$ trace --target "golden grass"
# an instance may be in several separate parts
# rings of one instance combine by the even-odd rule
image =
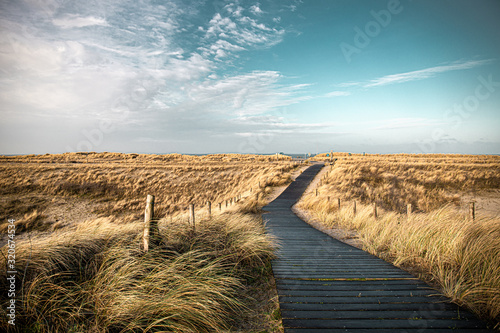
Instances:
[[[145,254],[140,249],[141,224],[122,223],[111,218],[101,218],[78,225],[75,231],[55,231],[48,237],[38,237],[18,244],[16,256],[18,276],[24,276],[24,284],[19,281],[17,304],[16,327],[40,332],[69,331],[92,331],[99,332],[138,331],[209,332],[230,329],[233,319],[245,316],[248,295],[241,292],[246,280],[270,269],[269,260],[273,257],[274,243],[265,233],[260,218],[232,213],[216,215],[211,219],[200,220],[194,235],[183,219],[167,219],[159,221],[161,245]],[[2,317],[0,325],[4,331],[8,327],[5,310],[7,305],[6,295],[2,294]],[[2,270],[1,279],[2,290],[6,290],[6,273]]]
[[[412,204],[414,209],[418,211],[429,211],[439,208],[448,203],[459,203],[461,193],[476,193],[480,191],[500,188],[500,156],[450,155],[409,155],[405,154],[393,155],[365,155],[347,156],[341,153],[335,153],[333,157],[336,161],[334,169],[329,174],[320,190],[338,198],[349,200],[357,199],[365,203],[377,202],[379,206],[392,211],[405,212],[407,204]],[[316,156],[316,160],[330,160],[323,155]]]
[[[66,153],[68,154],[6,157],[0,157],[0,193],[4,199],[0,203],[0,231],[6,229],[6,218],[15,218],[20,229],[46,228],[42,222],[53,224],[57,222],[47,217],[46,209],[58,198],[71,198],[91,203],[93,213],[101,217],[119,217],[127,221],[137,220],[142,214],[147,193],[156,196],[156,211],[158,216],[173,215],[186,210],[191,202],[200,208],[210,200],[215,208],[220,203],[240,195],[247,196],[262,191],[267,187],[290,182],[289,172],[297,166],[289,158],[282,156],[278,162],[275,156],[243,155],[223,155],[193,156],[175,154],[163,155],[150,155],[107,153]],[[37,219],[27,217],[36,211]],[[67,221],[59,221],[59,225]]]
[[[273,186],[285,185],[291,181],[291,171],[298,167],[287,157],[244,155],[210,155],[206,156],[118,154],[114,153],[69,153],[71,154],[0,157],[1,213],[0,231],[6,231],[8,218],[16,218],[17,329],[41,332],[67,331],[72,332],[146,332],[150,331],[197,332],[225,331],[258,325],[270,330],[276,329],[280,322],[274,316],[276,306],[264,289],[272,285],[270,262],[275,247],[272,238],[265,234],[261,218],[255,214],[266,202],[264,196],[272,191]],[[146,254],[140,249],[146,194],[155,195],[155,219],[159,221],[160,243]],[[7,295],[2,293],[0,331],[8,328],[6,313]],[[196,208],[196,232],[189,226],[186,209],[192,202]],[[263,310],[250,308],[260,301],[271,313],[263,314]],[[7,286],[6,273],[3,269],[0,274],[2,291]],[[208,218],[205,203],[212,201],[212,217]],[[5,267],[7,250],[4,245],[0,264]],[[240,198],[237,204],[226,206],[226,200]],[[263,294],[256,300],[251,297],[252,292]],[[64,216],[57,223],[54,216]],[[223,203],[221,212],[217,203]],[[256,320],[256,316],[268,318]],[[245,323],[254,320],[251,326]]]
[[[463,192],[475,192],[498,189],[500,182],[500,160],[498,156],[399,155],[377,156],[355,156],[337,155],[335,165],[319,183],[317,197],[315,191],[306,194],[298,203],[298,207],[306,210],[327,227],[338,227],[356,231],[364,249],[369,252],[415,273],[440,289],[442,293],[461,305],[465,305],[479,316],[492,322],[498,326],[500,321],[500,218],[481,215],[473,222],[467,213],[459,210],[455,205]],[[412,203],[418,210],[408,216],[404,213],[407,203]],[[373,217],[373,202],[378,204],[378,218]],[[357,212],[353,213],[353,201],[357,201]],[[341,198],[341,207],[339,210],[336,198]]]

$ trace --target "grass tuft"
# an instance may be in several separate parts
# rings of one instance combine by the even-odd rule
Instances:
[[[16,257],[18,277],[24,277],[24,283],[18,280],[19,291],[18,302],[19,310],[16,317],[18,332],[23,328],[39,332],[70,331],[86,331],[109,332],[121,331],[144,332],[166,331],[179,332],[208,332],[229,329],[234,319],[245,315],[249,299],[240,292],[244,285],[260,269],[268,267],[274,248],[273,241],[264,231],[261,220],[253,216],[233,213],[216,215],[211,219],[200,219],[195,234],[180,217],[171,221],[167,219],[159,221],[160,231],[160,245],[145,254],[140,249],[141,223],[120,223],[110,218],[102,218],[82,223],[73,231],[56,230],[49,237],[38,237],[18,243]],[[8,327],[5,310],[8,300],[2,293],[2,316],[0,327],[5,331]],[[6,271],[1,271],[1,289],[6,290]],[[7,247],[1,250],[6,255]]]

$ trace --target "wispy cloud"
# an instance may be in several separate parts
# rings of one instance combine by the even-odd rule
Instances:
[[[369,88],[383,86],[427,79],[435,77],[441,74],[454,71],[465,70],[489,64],[493,62],[493,59],[487,59],[485,60],[456,61],[449,64],[441,65],[419,70],[402,73],[388,75],[367,81],[355,82],[346,82],[338,84],[337,87],[342,88],[356,87],[365,88]]]
[[[413,81],[426,79],[434,77],[439,74],[448,72],[453,71],[464,70],[469,69],[488,64],[492,62],[492,60],[473,60],[469,61],[459,61],[446,65],[437,66],[420,70],[397,74],[389,75],[369,81],[368,83],[364,84],[366,88]]]
[[[394,130],[399,129],[427,127],[432,127],[440,125],[444,123],[444,121],[439,119],[419,118],[392,118],[394,119],[389,119],[381,121],[371,122],[372,130]]]
[[[60,27],[67,29],[68,28],[79,28],[91,26],[109,26],[105,19],[91,16],[85,17],[80,16],[76,15],[68,15],[62,18],[56,18],[52,20],[53,24]]]
[[[262,10],[260,4],[246,5],[235,3],[216,8],[216,12],[206,13],[173,0],[164,0],[160,6],[153,1],[145,0],[139,3],[104,0],[97,6],[82,5],[76,0],[47,1],[45,5],[26,7],[20,2],[11,2],[0,10],[1,44],[7,46],[0,55],[1,76],[0,111],[4,126],[9,122],[40,117],[56,123],[64,121],[73,129],[74,137],[61,139],[64,144],[76,145],[80,128],[99,119],[107,119],[113,121],[122,138],[134,136],[146,137],[136,129],[146,126],[153,142],[181,142],[187,134],[221,136],[248,131],[248,124],[243,118],[268,115],[279,109],[311,98],[306,93],[307,84],[290,84],[282,74],[276,71],[242,70],[240,55],[250,50],[269,48],[281,42],[286,32],[272,14]],[[41,132],[35,121],[30,132]]]
[[[221,13],[215,13],[206,28],[200,26],[199,30],[205,31],[205,40],[206,44],[213,43],[209,46],[199,48],[206,54],[208,50],[212,49],[216,43],[223,43],[237,46],[239,49],[233,47],[232,51],[239,51],[251,47],[270,47],[282,41],[286,30],[267,25],[263,22],[259,22],[258,20],[242,14],[244,8],[233,5],[229,5],[225,7],[226,11]],[[249,10],[255,14],[263,14],[258,5],[253,5]],[[225,50],[221,50],[218,54],[219,58],[226,56]]]
[[[345,91],[333,91],[324,95],[324,97],[330,98],[331,97],[340,97],[347,96],[351,95],[351,92]]]

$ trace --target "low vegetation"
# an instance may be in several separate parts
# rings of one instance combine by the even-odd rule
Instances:
[[[178,332],[204,332],[229,330],[232,326],[241,324],[241,318],[247,318],[251,311],[248,307],[250,297],[244,288],[252,280],[268,276],[274,247],[273,241],[264,232],[261,220],[253,216],[233,213],[219,215],[199,222],[195,233],[180,219],[160,221],[160,245],[144,254],[140,248],[141,224],[125,223],[109,218],[102,218],[80,224],[75,231],[55,231],[49,236],[34,238],[19,244],[16,250],[16,262],[19,279],[17,302],[16,327],[36,332],[80,332],[84,331],[107,332],[134,331],[141,332],[171,331]],[[6,295],[2,294],[2,317],[0,325],[4,331],[8,328],[5,310],[7,306]],[[2,290],[7,290],[6,272],[2,270],[0,281]]]
[[[334,169],[328,176],[327,182],[321,189],[333,196],[346,200],[352,200],[356,199],[364,203],[375,203],[385,209],[402,213],[406,211],[407,204],[412,204],[414,210],[425,212],[431,211],[450,203],[459,204],[461,195],[465,194],[473,194],[483,191],[500,189],[500,156],[442,155],[408,155],[404,154],[392,155],[359,155],[335,154],[332,158],[337,159]],[[331,160],[324,155],[315,156],[316,160]]]
[[[500,217],[481,214],[473,221],[466,210],[460,209],[463,194],[479,194],[483,191],[498,190],[500,183],[500,156],[466,156],[444,155],[433,156],[425,155],[351,156],[337,153],[334,167],[326,173],[318,186],[318,195],[313,191],[305,195],[298,204],[299,208],[305,209],[316,219],[328,227],[338,227],[356,232],[364,249],[371,253],[413,272],[441,290],[443,294],[474,311],[477,315],[498,325],[500,321]],[[408,202],[416,209],[409,215],[405,214]],[[373,204],[377,203],[378,217],[374,216]],[[330,161],[323,155],[316,158]],[[356,214],[352,209],[356,200]],[[338,198],[342,199],[339,210]]]
[[[5,245],[8,218],[16,219],[16,328],[12,331],[25,332],[171,332],[280,331],[280,319],[270,265],[275,245],[271,236],[264,233],[262,219],[258,213],[275,186],[286,185],[291,181],[291,173],[297,166],[287,157],[248,155],[216,155],[200,156],[97,153],[0,157],[1,229]],[[156,195],[155,216],[158,221],[160,237],[148,253],[140,249],[146,194]],[[13,329],[7,322],[6,310],[9,300],[4,292],[0,297],[0,330]],[[196,229],[191,228],[186,211],[189,204],[196,204]],[[7,267],[8,246],[1,247],[0,266]],[[6,270],[0,270],[0,289],[7,290]],[[207,216],[206,201],[212,201],[212,216]]]
[[[63,227],[73,223],[67,213],[80,209],[90,217],[112,217],[127,221],[139,220],[143,212],[146,194],[156,195],[157,216],[175,215],[188,209],[189,203],[202,208],[209,200],[216,206],[237,196],[255,195],[260,192],[270,191],[269,187],[287,184],[291,181],[290,172],[297,166],[286,156],[281,156],[278,162],[276,156],[246,155],[220,155],[192,156],[175,154],[159,155],[104,153],[69,153],[57,155],[48,155],[0,157],[0,195],[4,198],[0,203],[0,231],[5,231],[7,218],[16,218],[19,230],[43,230]]]

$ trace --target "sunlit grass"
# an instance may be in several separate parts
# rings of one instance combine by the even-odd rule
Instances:
[[[499,159],[495,157],[480,156],[471,159],[467,156],[427,156],[403,155],[351,157],[339,154],[345,159],[339,159],[318,187],[318,197],[314,191],[305,195],[298,204],[299,208],[305,209],[324,225],[356,231],[364,249],[369,252],[415,273],[440,289],[442,293],[459,304],[465,305],[479,316],[497,323],[500,321],[500,218],[481,215],[473,221],[466,212],[457,209],[453,195],[471,190],[478,191],[498,188],[499,177]],[[405,212],[407,203],[411,203],[418,210],[408,216]],[[378,219],[373,215],[373,202],[378,204]],[[355,215],[352,208],[355,200],[357,205]],[[337,198],[341,198],[341,208],[338,208]]]
[[[24,276],[24,284],[18,279],[18,312],[16,316],[17,329],[25,328],[40,332],[71,331],[95,331],[99,332],[136,331],[208,332],[228,329],[233,321],[247,311],[248,299],[239,292],[246,280],[268,268],[274,249],[273,240],[265,233],[260,219],[252,216],[232,213],[218,215],[208,219],[200,219],[195,234],[183,219],[163,220],[159,222],[161,239],[159,246],[146,253],[140,249],[141,223],[120,223],[109,218],[104,218],[81,224],[76,231],[54,231],[50,237],[39,237],[20,243],[17,248],[17,268],[19,276]],[[8,328],[5,311],[8,300],[2,293],[2,329]],[[6,286],[6,272],[1,271],[2,289]]]

